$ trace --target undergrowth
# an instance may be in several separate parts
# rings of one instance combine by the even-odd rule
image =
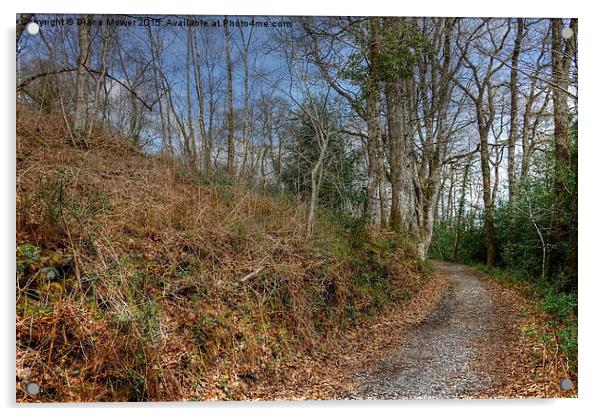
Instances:
[[[566,293],[548,281],[531,279],[524,273],[512,270],[495,268],[489,268],[481,264],[479,268],[496,279],[501,284],[517,288],[527,297],[535,300],[534,305],[542,319],[530,323],[523,328],[523,334],[534,339],[542,345],[544,359],[560,360],[565,370],[572,373],[578,373],[578,340],[577,321],[578,315],[577,304],[577,295],[573,293]]]
[[[98,131],[93,134],[89,151],[70,146],[60,120],[48,114],[35,115],[21,109],[17,115],[17,219],[16,258],[17,400],[22,401],[153,401],[226,399],[243,399],[251,396],[254,387],[299,358],[326,346],[344,329],[364,322],[389,305],[401,303],[411,298],[430,276],[429,266],[419,262],[410,239],[393,233],[373,235],[358,218],[321,208],[314,237],[307,238],[304,225],[305,207],[298,207],[292,198],[273,189],[264,189],[217,174],[205,176],[166,157],[145,155],[130,145]],[[22,387],[29,382],[37,382],[42,390],[36,398],[25,395]]]

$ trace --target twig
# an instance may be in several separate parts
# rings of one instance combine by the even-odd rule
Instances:
[[[265,269],[265,266],[261,266],[254,271],[248,274],[241,279],[240,280],[241,283],[243,283],[252,278],[256,276],[260,273]]]

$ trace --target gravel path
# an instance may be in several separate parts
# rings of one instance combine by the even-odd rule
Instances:
[[[443,262],[436,262],[437,268],[448,276],[449,286],[439,306],[427,319],[409,329],[405,343],[399,347],[387,353],[376,367],[361,372],[356,375],[357,391],[352,398],[361,399],[421,399],[470,397],[487,390],[494,384],[493,376],[488,372],[486,363],[489,358],[494,359],[485,355],[495,354],[495,348],[481,348],[485,343],[491,347],[491,341],[497,343],[496,348],[504,348],[504,323],[496,321],[506,321],[495,308],[492,295],[476,273],[467,267]]]

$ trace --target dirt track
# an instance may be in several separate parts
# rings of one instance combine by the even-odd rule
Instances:
[[[378,365],[360,372],[356,376],[357,390],[353,398],[358,399],[416,399],[496,396],[495,392],[513,370],[509,367],[504,374],[500,374],[505,356],[516,347],[518,341],[516,327],[518,319],[514,310],[509,310],[498,303],[493,289],[483,282],[477,273],[468,267],[437,261],[436,267],[447,276],[449,285],[440,304],[429,317],[408,330],[406,341],[398,347],[386,353]]]
[[[356,328],[343,336],[330,352],[321,356],[308,358],[290,369],[288,378],[276,387],[273,382],[270,390],[264,390],[260,396],[285,400],[384,400],[409,399],[498,398],[576,397],[577,388],[562,392],[559,385],[560,380],[571,375],[560,368],[550,355],[543,363],[541,346],[536,340],[522,334],[526,325],[544,324],[531,303],[515,288],[502,285],[490,277],[466,266],[436,261],[437,272],[412,300],[385,313],[369,325]]]

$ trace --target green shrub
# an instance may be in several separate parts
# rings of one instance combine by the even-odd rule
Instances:
[[[559,320],[563,321],[575,316],[577,311],[577,294],[560,292],[551,287],[548,287],[543,290],[542,307],[544,311],[554,316]]]

